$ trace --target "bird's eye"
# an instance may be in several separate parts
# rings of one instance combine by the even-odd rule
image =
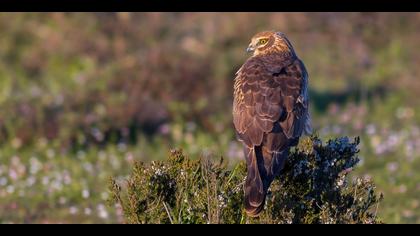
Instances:
[[[262,45],[266,43],[267,43],[267,39],[260,39],[259,42],[260,45]]]

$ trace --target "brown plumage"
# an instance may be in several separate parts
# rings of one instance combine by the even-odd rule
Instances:
[[[298,57],[289,41],[282,32],[266,31],[257,34],[253,37],[247,51],[254,51],[253,55],[246,61],[236,74],[234,86],[233,121],[238,138],[244,145],[244,150],[247,163],[247,176],[244,187],[245,195],[245,209],[249,216],[258,216],[264,207],[267,191],[271,183],[281,170],[288,155],[290,147],[297,144],[302,134],[311,132],[310,118],[308,110],[308,96],[307,91],[308,75],[304,65]]]

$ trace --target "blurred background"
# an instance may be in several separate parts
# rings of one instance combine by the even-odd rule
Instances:
[[[324,139],[342,136],[361,136],[360,162],[353,175],[372,179],[385,197],[379,208],[379,215],[386,223],[420,223],[420,70],[420,13],[149,13],[48,13],[1,13],[0,18],[0,223],[123,223],[122,211],[117,207],[106,206],[108,196],[107,183],[111,176],[125,177],[130,171],[134,160],[148,161],[165,159],[171,148],[182,148],[192,158],[203,156],[226,157],[232,164],[242,159],[241,145],[236,141],[233,129],[231,111],[234,74],[249,55],[244,52],[251,37],[259,31],[272,29],[284,32],[289,37],[299,56],[305,63],[310,76],[311,110],[316,133]]]

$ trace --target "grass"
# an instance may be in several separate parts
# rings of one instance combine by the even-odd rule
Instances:
[[[110,177],[116,177],[117,181],[128,178],[136,162],[143,161],[147,164],[152,160],[166,160],[168,151],[172,148],[171,142],[156,138],[152,142],[144,138],[139,138],[139,143],[135,145],[107,145],[103,147],[92,147],[86,150],[73,151],[61,148],[58,144],[41,139],[32,146],[19,146],[19,141],[15,140],[3,145],[0,151],[0,157],[2,161],[0,165],[0,195],[1,199],[0,214],[0,222],[7,223],[20,223],[24,222],[37,223],[45,222],[66,223],[76,222],[89,223],[101,223],[122,222],[126,221],[121,208],[107,205],[106,200],[111,196],[106,188]],[[371,179],[377,187],[378,192],[384,193],[384,198],[378,210],[378,216],[386,223],[419,223],[419,203],[417,197],[420,191],[417,171],[420,166],[418,155],[410,147],[415,146],[418,139],[415,128],[407,129],[408,133],[389,130],[385,131],[378,127],[374,129],[370,125],[362,133],[359,157],[361,161],[351,175],[352,178],[361,177]],[[220,141],[199,131],[190,132],[193,140],[202,140],[200,144],[193,145],[178,143],[192,160],[208,157],[226,156],[228,170],[242,171],[236,164],[243,159],[240,143],[234,142],[224,146],[222,151],[216,148]],[[387,145],[395,139],[405,145]],[[206,150],[205,143],[211,144],[209,149],[200,153],[197,149]],[[180,141],[186,136],[186,131],[182,131]],[[389,147],[383,151],[380,146]],[[389,138],[396,134],[395,138]],[[230,181],[236,178],[230,177]]]

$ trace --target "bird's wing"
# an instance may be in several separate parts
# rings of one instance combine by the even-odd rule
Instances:
[[[280,120],[280,125],[286,137],[290,139],[296,138],[301,136],[305,128],[306,123],[308,118],[308,107],[307,84],[308,76],[305,68],[302,62],[298,59],[291,64],[284,68],[286,73],[280,78],[276,78],[280,87],[281,87],[283,101],[283,106],[286,111],[286,116],[284,120]]]
[[[304,127],[305,122],[303,118],[307,107],[306,99],[304,99],[303,93],[306,71],[298,58],[286,60],[268,56],[263,57],[253,57],[247,60],[237,73],[235,80],[233,119],[238,136],[248,147],[252,147],[261,145],[264,139],[272,139],[263,142],[269,142],[272,147],[267,147],[271,150],[278,150],[288,145],[288,140],[300,136]],[[270,136],[266,136],[270,133],[274,133],[281,134],[282,138],[278,135]]]

